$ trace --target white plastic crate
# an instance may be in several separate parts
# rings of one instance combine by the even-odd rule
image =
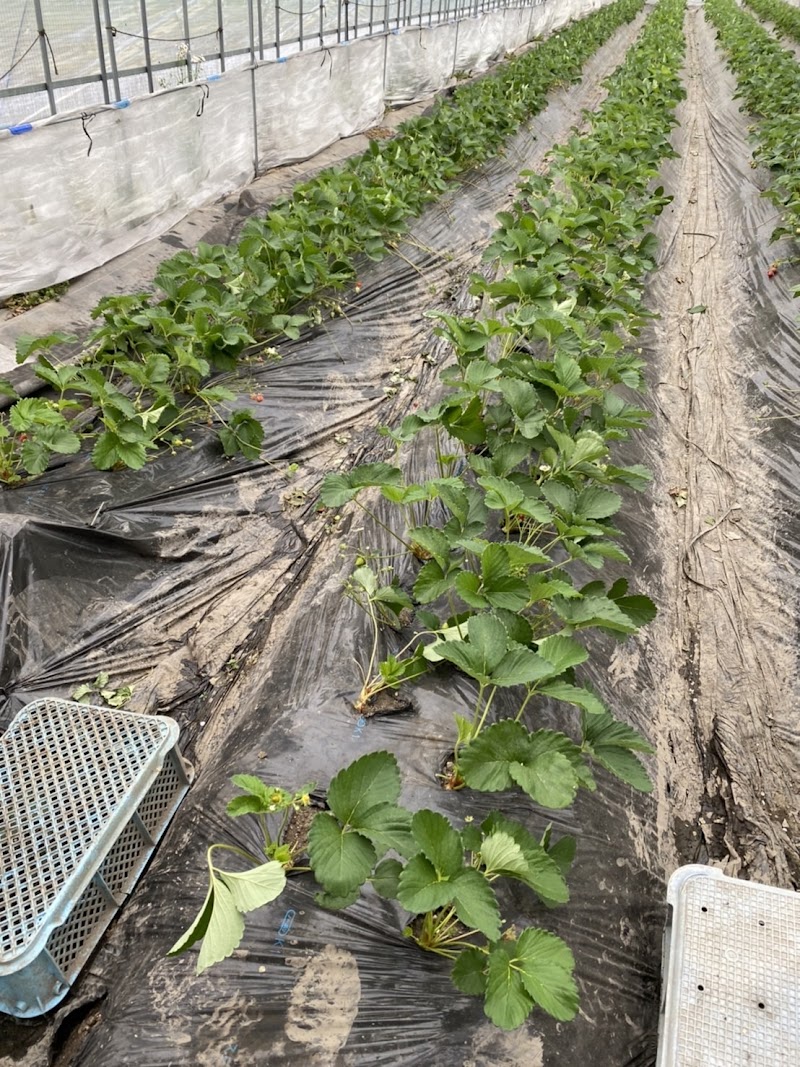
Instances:
[[[715,868],[692,864],[676,870],[668,885],[669,918],[664,941],[663,986],[657,1067],[797,1067],[800,1062],[800,896],[794,892],[727,877]]]
[[[177,747],[178,725],[170,718],[137,714],[46,698],[23,707],[0,740],[0,1011],[19,1017],[40,1016],[62,1000],[142,872],[187,789],[190,780]]]

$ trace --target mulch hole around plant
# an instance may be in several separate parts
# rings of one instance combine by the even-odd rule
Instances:
[[[455,753],[451,750],[441,759],[436,777],[437,782],[442,789],[450,791],[458,790],[464,787],[464,781],[456,772]]]
[[[298,862],[301,857],[307,856],[308,838],[310,827],[319,811],[326,810],[327,805],[323,794],[312,793],[310,805],[294,810],[283,835],[282,843],[292,847],[295,858]]]
[[[369,718],[398,714],[414,711],[415,707],[412,699],[400,693],[391,691],[382,691],[366,703],[359,713],[364,717]]]

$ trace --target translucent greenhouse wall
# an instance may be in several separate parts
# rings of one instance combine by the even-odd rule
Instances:
[[[606,0],[547,0],[534,6],[507,8],[437,25],[407,28],[253,64],[134,99],[65,114],[0,131],[0,161],[3,195],[0,199],[0,298],[69,280],[164,232],[192,210],[245,186],[254,176],[269,168],[309,158],[338,139],[363,131],[380,122],[386,107],[411,102],[444,87],[456,72],[482,70],[492,60],[603,5]]]

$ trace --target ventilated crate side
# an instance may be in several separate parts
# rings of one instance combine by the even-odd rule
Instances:
[[[58,700],[44,700],[23,708],[0,741],[0,786],[3,798],[1,896],[6,912],[0,916],[0,1010],[21,1017],[37,1016],[55,1006],[66,994],[145,867],[188,787],[188,776],[176,746],[178,726],[168,719],[93,708]]]

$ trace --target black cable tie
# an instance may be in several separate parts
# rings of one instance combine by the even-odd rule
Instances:
[[[87,128],[87,123],[91,122],[95,117],[96,113],[82,112],[80,117],[83,131],[89,141],[89,144],[87,152],[87,159],[91,154],[93,144],[93,140]]]
[[[207,84],[203,84],[196,87],[201,90],[201,98],[200,103],[196,112],[196,117],[200,117],[203,115],[205,103],[210,96],[210,88]]]

